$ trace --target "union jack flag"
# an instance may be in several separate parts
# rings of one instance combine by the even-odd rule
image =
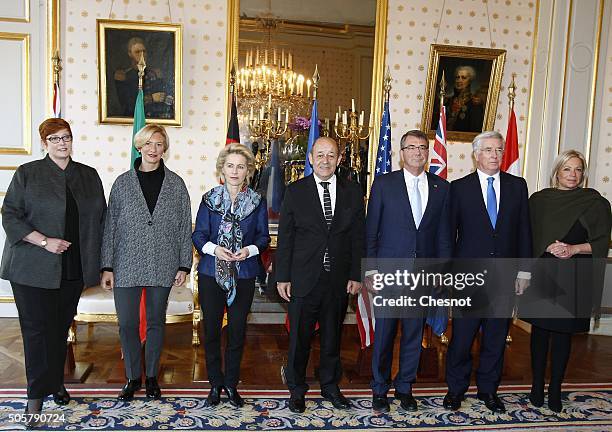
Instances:
[[[445,106],[441,104],[438,126],[436,132],[433,149],[429,165],[429,173],[435,174],[444,179],[447,179],[447,160],[446,137],[446,115]]]

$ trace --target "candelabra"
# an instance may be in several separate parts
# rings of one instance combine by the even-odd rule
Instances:
[[[351,111],[347,113],[347,111],[342,112],[339,106],[335,119],[334,131],[337,138],[341,140],[346,140],[349,146],[350,168],[360,175],[362,169],[362,162],[360,152],[360,141],[367,140],[371,134],[372,128],[368,126],[364,126],[364,110],[358,115],[355,109],[355,100],[352,98]]]
[[[255,139],[262,138],[266,147],[258,151],[256,157],[256,164],[258,170],[264,167],[270,158],[270,146],[271,140],[279,138],[286,133],[289,120],[289,110],[285,109],[283,122],[281,106],[277,107],[276,114],[276,120],[273,120],[272,97],[268,95],[267,105],[259,107],[259,110],[256,115],[253,107],[251,105],[248,125],[249,127],[250,136]]]

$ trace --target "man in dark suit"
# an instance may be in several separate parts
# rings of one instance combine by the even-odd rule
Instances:
[[[472,146],[477,165],[477,171],[451,183],[451,235],[456,239],[453,257],[462,259],[490,258],[531,258],[531,232],[528,207],[528,193],[525,179],[499,171],[504,147],[504,138],[498,132],[483,132],[474,139]],[[491,318],[489,313],[484,317],[453,318],[452,339],[447,353],[446,377],[449,390],[442,403],[446,409],[458,410],[469,386],[472,369],[471,348],[476,332],[482,330],[477,377],[478,397],[492,411],[498,413],[506,412],[504,405],[497,395],[497,389],[501,379],[505,344],[510,322],[509,318],[497,317]],[[497,299],[510,298],[515,293],[521,295],[529,284],[530,274],[524,271],[512,273],[508,283],[502,278],[494,280]]]
[[[366,224],[366,257],[371,258],[423,258],[450,257],[452,252],[449,223],[449,185],[447,181],[423,170],[429,158],[429,140],[421,130],[410,130],[402,137],[400,143],[400,158],[403,164],[403,169],[377,177],[373,184],[368,204]],[[393,347],[398,325],[402,328],[400,348],[399,371],[392,383],[403,410],[415,411],[418,405],[412,394],[412,385],[415,381],[419,362],[424,321],[420,318],[377,317],[376,321],[372,363],[373,379],[371,383],[373,394],[372,406],[375,411],[386,412],[390,410],[387,393],[391,386],[391,368],[393,356]],[[377,270],[369,270],[365,282],[371,290],[371,278],[368,274]]]
[[[302,413],[305,409],[304,397],[308,389],[305,377],[311,342],[316,323],[319,323],[321,349],[319,375],[322,396],[339,409],[350,409],[350,402],[341,394],[338,384],[342,374],[340,360],[340,340],[343,316],[346,310],[348,293],[356,294],[361,288],[360,262],[364,254],[364,208],[362,192],[359,185],[343,180],[334,174],[340,160],[338,144],[330,137],[320,137],[314,144],[308,157],[315,173],[291,184],[286,191],[280,215],[275,271],[278,291],[281,297],[290,302],[288,309],[290,328],[288,362],[286,372],[287,383],[291,394],[288,408],[293,412]]]

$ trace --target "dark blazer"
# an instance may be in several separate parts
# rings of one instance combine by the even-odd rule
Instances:
[[[281,211],[278,232],[278,243],[276,255],[275,272],[277,282],[291,282],[291,296],[304,297],[309,293],[317,282],[323,269],[323,257],[327,247],[330,257],[332,285],[339,295],[346,294],[346,287],[348,280],[361,281],[361,260],[365,252],[365,222],[363,196],[359,185],[336,177],[336,204],[333,218],[329,231],[326,224],[314,177],[310,175],[289,185],[286,191]]]
[[[192,240],[195,247],[201,256],[198,266],[198,272],[213,277],[215,276],[215,257],[207,254],[202,254],[202,248],[209,241],[218,244],[218,232],[221,221],[222,215],[211,211],[202,200],[197,215],[195,229],[192,235]],[[240,228],[242,232],[242,242],[243,246],[254,245],[259,249],[260,254],[269,247],[270,239],[268,226],[267,207],[266,200],[262,199],[257,208],[248,216],[240,221]],[[257,255],[246,259],[240,263],[238,275],[238,279],[244,279],[253,278],[260,274],[261,266]]]
[[[2,222],[7,237],[4,248],[0,273],[0,277],[20,284],[42,288],[60,288],[62,268],[62,256],[47,251],[41,247],[21,240],[35,230],[50,238],[63,238],[65,234],[66,183],[70,188],[78,207],[80,249],[84,286],[92,286],[100,283],[100,249],[106,206],[103,187],[97,172],[94,168],[71,160],[64,171],[47,156],[44,159],[33,161],[18,167],[8,188],[2,207]]]
[[[530,258],[532,253],[531,230],[529,214],[527,185],[524,179],[500,171],[500,186],[499,209],[495,229],[492,227],[483,198],[477,171],[452,182],[450,187],[451,201],[451,235],[456,238],[453,256],[459,258]]]
[[[113,268],[115,286],[121,287],[172,286],[179,267],[191,268],[192,260],[191,231],[192,226],[190,197],[183,179],[164,165],[164,179],[153,214],[149,210],[135,169],[133,168],[117,177],[112,187],[109,199],[109,207],[104,232],[102,249],[101,268]]]
[[[438,258],[449,258],[452,253],[452,247],[450,235],[449,218],[450,211],[449,182],[433,174],[426,172],[428,183],[428,202],[418,229],[415,225],[402,169],[378,177],[374,181],[369,198],[366,222],[366,257],[371,258]]]

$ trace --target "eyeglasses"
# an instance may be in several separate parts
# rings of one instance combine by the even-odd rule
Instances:
[[[428,146],[422,145],[416,146],[412,145],[408,145],[408,146],[401,148],[401,150],[405,150],[412,151],[418,150],[421,152],[427,151],[428,150]]]
[[[488,148],[484,148],[480,149],[480,152],[490,156],[491,155],[494,153],[495,153],[499,156],[503,155],[504,149],[500,148],[496,148],[486,147]]]
[[[71,142],[73,139],[72,135],[65,135],[60,137],[58,136],[51,136],[47,137],[47,140],[50,142],[54,144],[58,144],[60,141],[60,140],[64,142],[65,143]]]

